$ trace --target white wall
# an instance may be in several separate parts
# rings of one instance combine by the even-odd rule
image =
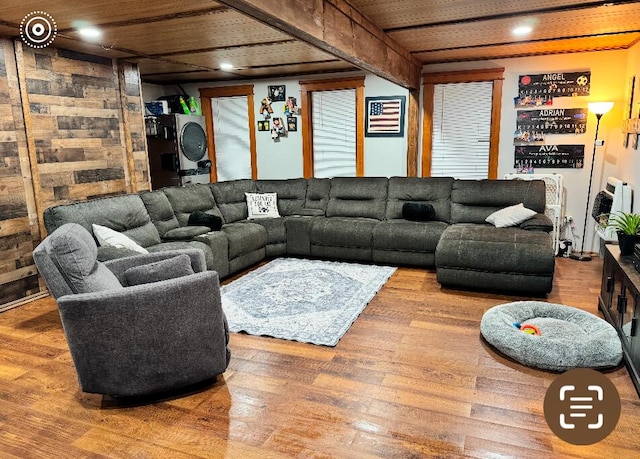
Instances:
[[[626,181],[633,186],[634,194],[634,200],[633,211],[640,214],[640,150],[635,150],[630,147],[616,151],[616,157],[611,159],[612,162],[617,160],[618,177]],[[636,79],[635,84],[635,94],[633,106],[633,117],[637,118],[640,117],[640,42],[628,51],[627,58],[627,70],[624,82],[626,87],[630,78],[635,75]]]
[[[626,169],[632,166],[622,165],[621,157],[625,157],[622,143],[621,124],[626,84],[627,50],[555,55],[442,65],[425,66],[424,72],[478,68],[505,67],[501,119],[498,177],[515,171],[513,137],[516,126],[516,111],[513,100],[518,94],[518,75],[533,73],[569,72],[591,70],[591,83],[590,96],[554,98],[553,108],[576,108],[587,107],[587,101],[607,100],[615,102],[613,110],[603,117],[600,124],[599,139],[605,140],[605,146],[597,148],[589,213],[596,193],[603,188],[607,177],[612,175],[634,182],[631,172]],[[596,124],[596,117],[589,113],[586,134],[548,135],[545,144],[585,144],[585,163],[583,169],[539,168],[536,173],[558,173],[564,176],[567,215],[572,215],[576,223],[575,233],[581,238],[583,225]],[[585,249],[598,251],[599,241],[594,236],[594,221],[589,216]],[[636,59],[640,61],[640,52],[636,52]]]
[[[302,132],[301,117],[298,117],[298,132],[289,132],[287,137],[275,143],[271,138],[269,131],[256,131],[256,142],[258,179],[281,179],[303,177]],[[407,115],[405,111],[405,133],[404,137],[384,138],[365,137],[364,153],[365,161],[365,176],[406,176],[407,139],[406,135]],[[306,109],[301,106],[299,81],[306,79],[324,79],[349,77],[363,75],[362,71],[331,76],[323,75],[308,76],[297,78],[286,78],[274,80],[263,80],[217,83],[189,83],[181,85],[189,95],[199,98],[199,88],[250,84],[254,84],[254,94],[256,121],[263,119],[259,113],[260,101],[268,95],[268,85],[286,85],[286,97],[295,96],[301,109]],[[407,97],[406,112],[408,104],[408,90],[375,76],[367,74],[365,78],[365,97],[378,96],[392,96],[403,95]],[[285,102],[273,102],[272,107],[274,112],[272,116],[279,116],[286,120],[283,110]],[[146,85],[143,85],[143,97],[147,101]],[[170,94],[173,87],[167,87],[166,95]]]
[[[142,83],[142,94],[144,102],[148,102],[156,100],[160,97],[165,95],[165,86],[155,84],[147,83]]]
[[[401,176],[407,176],[407,130],[409,94],[407,90],[395,84],[374,75],[367,75],[365,81],[365,97],[382,96],[405,96],[405,116],[404,137],[389,137],[385,138],[375,137],[365,137],[365,176],[380,176],[384,177]]]

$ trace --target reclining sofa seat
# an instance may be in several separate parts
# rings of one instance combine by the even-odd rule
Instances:
[[[255,193],[255,181],[248,179],[213,183],[208,185],[213,194],[217,206],[222,216],[223,222],[222,230],[228,239],[228,245],[229,269],[230,273],[238,272],[264,259],[266,255],[267,233],[262,225],[247,220],[248,213],[245,193]]]
[[[213,253],[209,245],[200,241],[190,240],[162,241],[157,226],[153,223],[145,205],[140,195],[130,194],[96,199],[71,204],[54,206],[46,209],[43,215],[46,230],[50,234],[65,223],[78,223],[93,234],[92,224],[102,225],[122,233],[150,252],[196,248],[202,250],[208,268],[213,266]],[[98,260],[103,261],[140,254],[132,250],[109,247],[98,247]],[[167,228],[173,225],[169,222]]]
[[[279,218],[262,218],[251,220],[265,228],[267,235],[266,256],[270,258],[287,255],[287,221],[294,215],[300,215],[304,208],[307,189],[307,180],[301,178],[299,179],[277,180],[258,180],[255,182],[256,188],[255,192],[260,193],[276,193]]]
[[[325,216],[328,218],[314,218],[311,222],[309,235],[310,243],[310,253],[313,257],[362,261],[372,261],[373,231],[385,215],[388,179],[376,177],[350,178],[344,177],[332,178]]]
[[[545,208],[545,187],[542,181],[455,180],[452,185],[451,200],[451,225],[445,229],[436,247],[435,262],[438,282],[444,285],[458,287],[505,290],[529,293],[546,293],[551,292],[555,263],[550,234],[546,231],[526,230],[518,226],[498,228],[484,221],[492,213],[503,208],[521,203],[527,208],[542,214]]]
[[[163,240],[194,240],[206,244],[212,250],[212,258],[208,268],[217,271],[220,277],[224,277],[230,274],[228,251],[228,241],[223,232],[211,231],[210,227],[196,226],[188,226],[188,220],[192,212],[199,211],[223,218],[215,202],[211,191],[207,185],[196,184],[184,187],[168,187],[161,190],[140,193],[140,195],[150,215],[151,219]]]
[[[391,177],[388,182],[388,193],[386,205],[385,219],[375,226],[373,237],[373,250],[372,257],[374,262],[379,263],[401,264],[428,267],[435,267],[435,252],[437,244],[442,234],[447,227],[450,219],[450,200],[453,178],[431,178],[427,180],[415,177]],[[411,221],[403,219],[402,206],[408,202],[429,204],[434,207],[435,217],[432,221]]]

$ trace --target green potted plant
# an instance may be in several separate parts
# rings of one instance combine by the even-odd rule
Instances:
[[[640,214],[622,212],[618,212],[618,213],[611,215],[608,221],[608,226],[616,230],[621,253],[622,256],[632,255],[635,243],[640,242]]]

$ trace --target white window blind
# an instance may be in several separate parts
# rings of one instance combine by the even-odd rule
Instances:
[[[356,92],[354,88],[350,90],[316,91],[312,92],[312,108],[314,174],[314,176],[320,178],[326,178],[342,176],[356,177]]]
[[[432,176],[449,176],[462,179],[488,179],[490,137],[493,82],[475,82],[473,83],[439,84],[434,87],[433,130],[432,143]]]
[[[217,177],[218,181],[252,178],[248,110],[248,98],[244,96],[212,98],[211,102],[214,128],[214,140],[216,159]]]

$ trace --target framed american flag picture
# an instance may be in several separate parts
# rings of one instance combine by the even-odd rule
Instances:
[[[404,120],[406,96],[383,96],[381,97],[365,97],[365,136],[370,137],[404,137]]]

